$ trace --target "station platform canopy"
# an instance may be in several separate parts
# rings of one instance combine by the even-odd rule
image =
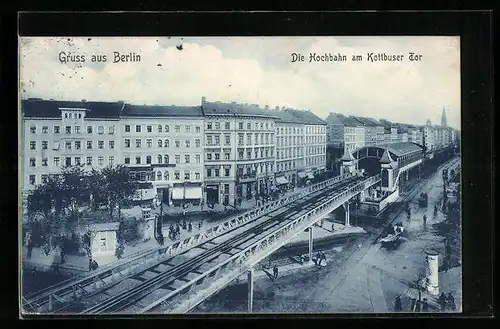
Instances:
[[[423,146],[420,145],[415,143],[409,142],[402,142],[400,143],[396,143],[384,145],[378,145],[377,147],[385,149],[387,148],[389,152],[399,158],[399,157],[412,154],[419,153],[423,152]]]

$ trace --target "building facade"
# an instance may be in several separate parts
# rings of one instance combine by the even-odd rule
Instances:
[[[88,170],[102,168],[110,164],[115,164],[119,163],[121,145],[120,144],[119,116],[124,104],[119,102],[114,103],[98,102],[75,102],[34,99],[22,100],[21,106],[22,120],[21,166],[23,191],[27,191],[46,181],[49,175],[59,175],[64,166],[81,165]]]
[[[277,108],[275,112],[279,118],[276,122],[276,178],[277,184],[282,185],[290,183],[296,185],[299,183],[298,172],[305,172],[305,165],[304,150],[305,144],[304,133],[304,123],[295,116],[286,111],[280,110]],[[305,177],[303,173],[301,175]]]

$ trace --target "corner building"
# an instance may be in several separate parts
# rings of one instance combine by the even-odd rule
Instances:
[[[205,119],[205,140],[204,147],[205,187],[207,203],[218,203],[235,206],[240,199],[247,199],[268,193],[273,183],[275,166],[275,122],[276,118],[271,111],[261,109],[256,105],[240,104],[234,103],[208,102],[202,97],[202,106]]]

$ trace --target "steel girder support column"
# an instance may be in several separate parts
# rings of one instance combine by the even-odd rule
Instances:
[[[345,210],[345,226],[348,227],[350,226],[350,214],[349,205],[349,201],[346,201],[343,206]]]
[[[309,236],[309,262],[312,262],[313,254],[313,226],[312,226],[308,228]]]
[[[254,280],[254,269],[253,267],[249,269],[247,273],[248,281],[248,313],[252,313],[253,305],[253,300]]]

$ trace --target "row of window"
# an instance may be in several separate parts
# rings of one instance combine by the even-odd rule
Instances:
[[[194,132],[197,133],[201,133],[201,127],[199,126],[195,126],[193,130],[191,125],[184,125],[182,131],[182,133],[190,133]],[[156,130],[156,132],[161,133],[163,132],[168,133],[170,132],[170,126],[168,125],[157,125]],[[144,125],[135,125],[135,133],[139,133],[143,132],[143,128],[141,127]],[[153,125],[146,125],[145,132],[150,133],[154,132],[153,131]],[[129,133],[133,130],[131,130],[131,125],[125,125],[124,129],[125,133]],[[174,128],[174,132],[179,133],[181,133],[181,125],[175,125]]]
[[[237,171],[238,175],[242,178],[244,178],[244,176],[255,176],[255,174],[259,174],[264,173],[273,172],[274,164],[272,163],[259,163],[261,164],[256,164],[239,166],[237,167]]]
[[[145,145],[141,139],[135,139],[135,148],[143,148],[143,144],[147,148],[153,148],[153,139],[146,139]],[[192,147],[191,140],[183,140],[183,144],[181,140],[175,140],[173,145],[177,148],[183,147],[188,148]],[[164,147],[169,149],[170,145],[170,139],[161,140],[163,139],[158,139],[156,144],[158,148]],[[125,148],[131,148],[131,139],[124,139],[124,144]],[[201,147],[201,139],[195,139],[194,147],[198,148]]]
[[[299,137],[293,136],[295,137],[278,137],[277,140],[277,145],[278,147],[289,146],[293,146],[304,145],[304,137]]]
[[[82,141],[65,141],[64,146],[65,150],[71,150],[73,149],[78,150],[82,149]],[[94,141],[89,140],[84,144],[86,149],[90,150],[94,148],[94,145],[97,145],[97,149],[104,149],[105,145],[105,141],[97,141],[97,144],[94,144]],[[44,150],[48,149],[49,141],[41,141],[41,149]],[[60,150],[60,141],[55,141],[53,145],[53,150]],[[108,149],[115,149],[115,141],[108,141]],[[36,141],[30,141],[30,150],[36,150]]]
[[[124,163],[127,164],[152,164],[153,156],[150,155],[142,156],[139,155],[134,157],[133,156],[134,162],[132,163],[132,157],[128,156],[124,157]],[[156,163],[154,164],[170,164],[170,155],[158,155],[155,157]],[[185,154],[183,158],[183,163],[187,164],[192,163],[192,156],[189,154]],[[181,154],[174,154],[175,164],[181,164]],[[201,155],[197,153],[194,157],[194,163],[201,163]]]
[[[188,170],[184,171],[177,170],[173,171],[173,175],[167,170],[163,172],[162,171],[152,172],[136,172],[134,171],[129,173],[129,177],[133,180],[142,181],[170,181],[171,175],[174,181],[179,181],[183,176],[185,180],[190,180],[194,178],[196,180],[200,180],[201,178],[200,172],[196,172],[192,173]]]
[[[254,133],[253,144],[252,144],[252,133],[247,133],[246,136],[246,145],[270,145],[274,139],[274,134],[264,133],[260,133],[260,144],[259,141],[259,133]],[[220,135],[207,135],[206,137],[208,146],[221,146],[221,140]],[[224,137],[224,146],[231,146],[231,135],[226,134]],[[244,134],[238,134],[238,146],[244,145]]]
[[[307,147],[305,150],[305,154],[306,156],[310,155],[321,154],[325,154],[326,152],[326,147]]]
[[[59,157],[53,157],[52,165],[55,167],[59,167],[63,164],[66,166],[78,165],[82,165],[84,160],[86,165],[93,165],[93,159],[95,158],[89,156],[85,158],[79,157],[64,157],[64,163],[60,162],[63,160]],[[29,163],[30,167],[36,167],[37,165],[35,157],[29,157]],[[47,157],[41,157],[41,166],[45,167],[49,166]],[[104,166],[104,157],[100,155],[97,159],[97,164],[100,166]],[[108,156],[108,165],[114,166],[115,160],[114,156]]]
[[[81,126],[65,126],[65,134],[81,134]],[[55,125],[53,128],[53,134],[61,134],[61,126]],[[101,135],[105,133],[105,126],[97,126],[97,134]],[[86,126],[86,134],[94,134],[94,126]],[[115,132],[115,125],[111,126],[108,126],[108,134],[113,135]],[[37,134],[37,127],[33,124],[30,128],[30,134]],[[50,131],[48,126],[42,126],[40,131],[44,134],[46,134]]]
[[[321,156],[317,157],[310,157],[306,158],[306,165],[308,166],[312,165],[316,165],[321,164],[325,162],[325,158]]]
[[[317,144],[324,143],[326,140],[326,136],[307,136],[306,139],[306,144]]]
[[[318,134],[325,133],[326,131],[326,127],[324,126],[307,126],[306,129],[306,134]]]
[[[276,154],[276,158],[279,159],[293,158],[298,157],[302,157],[303,155],[302,149],[295,149],[295,147],[292,151],[292,149],[286,149],[282,151],[277,151]]]
[[[273,123],[265,122],[267,123],[259,122],[261,123],[255,122],[254,125],[254,129],[257,130],[266,130],[273,129],[274,125]],[[219,122],[207,122],[206,125],[206,129],[209,130],[220,130],[221,128],[221,123]],[[230,130],[231,128],[231,123],[229,122],[224,122],[224,129],[226,130]],[[238,122],[238,126],[237,126],[239,130],[243,130],[245,126],[245,122]],[[247,121],[246,125],[246,129],[248,130],[252,130],[252,123]]]

